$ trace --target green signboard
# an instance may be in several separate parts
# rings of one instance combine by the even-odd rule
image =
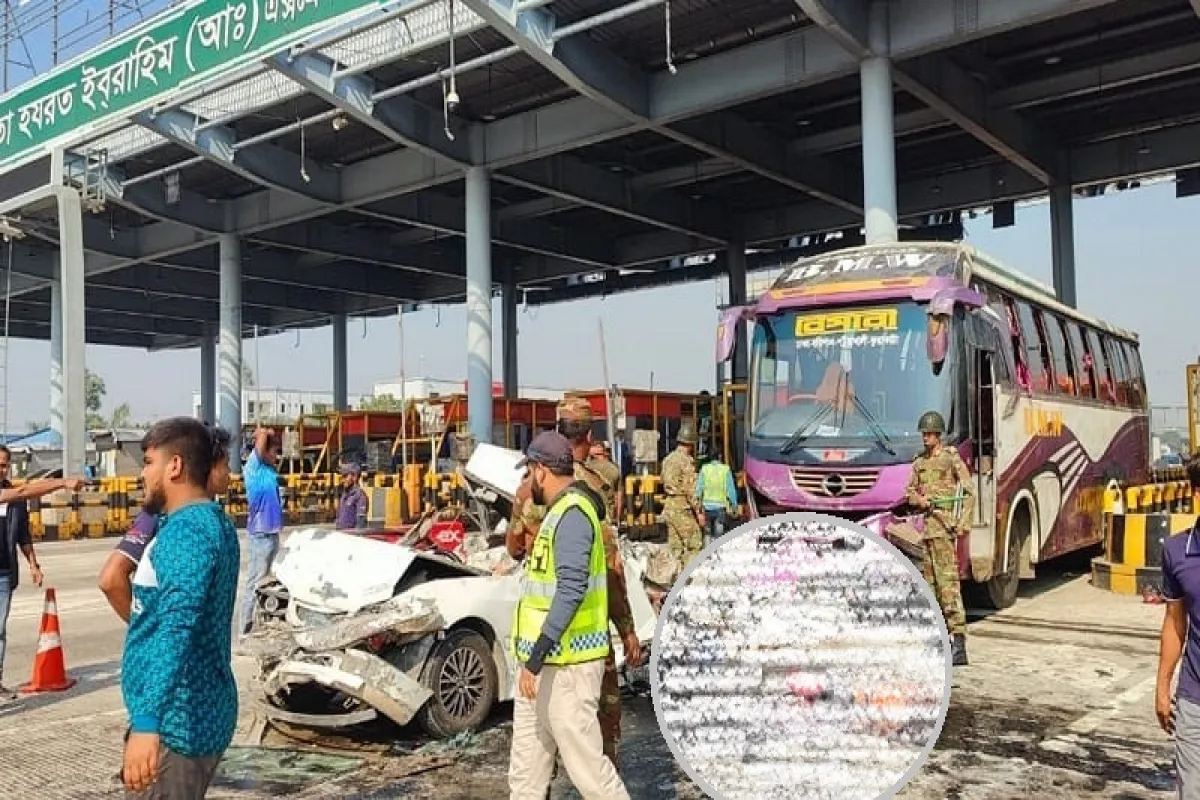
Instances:
[[[322,29],[357,18],[383,6],[382,0],[199,0],[174,9],[123,35],[99,50],[62,67],[0,99],[0,168],[44,155],[48,148],[68,135],[76,139],[159,103],[171,94],[234,71],[281,50]]]

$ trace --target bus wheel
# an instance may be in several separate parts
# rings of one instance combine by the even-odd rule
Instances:
[[[980,599],[986,607],[997,610],[1005,609],[1013,605],[1018,597],[1021,569],[1021,555],[1029,535],[1029,514],[1028,505],[1023,505],[1012,518],[1007,555],[1008,570],[1004,573],[995,575],[978,587]]]

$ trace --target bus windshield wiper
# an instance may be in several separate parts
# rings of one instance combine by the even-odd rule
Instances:
[[[878,421],[863,401],[855,394],[853,398],[854,403],[859,412],[867,422],[872,433],[881,447],[891,455],[896,455],[896,451],[892,448],[890,439]]]
[[[807,431],[815,425],[820,423],[830,412],[835,405],[831,402],[826,402],[817,408],[815,412],[800,425],[784,444],[780,446],[779,453],[788,454],[810,437]]]

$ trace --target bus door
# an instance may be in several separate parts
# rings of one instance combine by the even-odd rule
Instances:
[[[997,460],[998,439],[996,433],[999,396],[997,389],[997,372],[1004,367],[998,354],[998,341],[995,329],[974,314],[965,315],[966,325],[969,420],[969,437],[973,445],[974,461],[970,465],[976,484],[976,496],[971,549],[973,558],[993,554],[996,524],[995,464]]]

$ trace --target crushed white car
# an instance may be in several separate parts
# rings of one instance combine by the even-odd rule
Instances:
[[[502,548],[452,555],[338,531],[307,529],[292,533],[284,542],[273,566],[276,585],[265,589],[287,598],[282,624],[269,625],[257,642],[266,717],[271,720],[312,728],[343,728],[371,721],[381,715],[402,726],[415,721],[431,736],[445,738],[479,728],[497,703],[513,699],[517,666],[508,649],[520,577]],[[515,487],[511,474],[519,453],[481,445],[464,470],[476,497],[507,512]],[[622,544],[629,598],[644,651],[653,637],[657,617],[642,584],[646,546]],[[488,528],[478,533],[496,534],[490,521],[501,515],[482,507],[472,515]],[[614,636],[618,668],[624,663],[619,637]]]

